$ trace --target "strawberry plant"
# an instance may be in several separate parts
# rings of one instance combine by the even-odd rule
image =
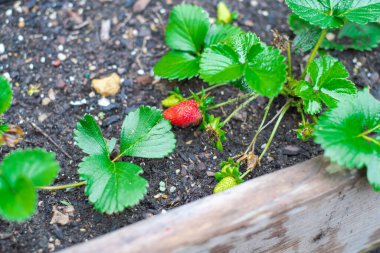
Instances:
[[[266,45],[253,33],[235,29],[232,33],[220,30],[212,35],[223,39],[207,40],[216,25],[208,26],[208,16],[204,10],[192,5],[180,5],[174,8],[170,16],[165,36],[167,43],[172,50],[157,63],[154,70],[158,77],[181,80],[198,76],[211,86],[206,91],[228,84],[238,88],[245,94],[216,105],[210,104],[201,110],[203,121],[200,128],[205,130],[216,147],[222,152],[223,143],[226,139],[226,131],[222,129],[236,112],[244,108],[259,95],[269,98],[262,121],[245,151],[238,155],[221,164],[221,170],[215,176],[219,182],[213,192],[219,192],[239,184],[261,161],[270,147],[283,118],[290,108],[295,108],[300,114],[299,128],[295,130],[297,137],[305,141],[315,137],[315,141],[322,145],[331,161],[349,168],[367,168],[368,179],[375,190],[379,190],[380,181],[379,160],[379,103],[367,92],[362,91],[358,92],[356,86],[349,78],[349,73],[343,64],[337,59],[328,55],[318,57],[319,48],[336,49],[341,50],[351,48],[359,50],[370,50],[380,42],[379,34],[380,0],[353,1],[301,0],[285,0],[294,14],[289,15],[289,23],[296,36],[293,41],[275,32],[274,47]],[[311,52],[301,74],[293,72],[292,48],[297,52]],[[241,100],[245,100],[224,120],[209,113],[209,111]],[[274,127],[263,150],[257,155],[255,145],[259,134],[273,123]],[[269,109],[279,95],[284,96],[287,101],[272,119],[268,119]],[[187,59],[177,60],[168,58],[170,54],[182,55]],[[339,39],[334,41],[326,34],[334,34]],[[246,163],[246,170],[243,174],[238,170]],[[354,111],[354,104],[361,107],[359,111]],[[202,99],[197,99],[197,105],[202,104]],[[171,116],[170,121],[178,126]],[[225,7],[220,5],[220,12]],[[182,114],[175,112],[173,116]],[[334,136],[339,136],[338,142]]]
[[[132,163],[118,160],[124,157],[163,158],[171,153],[175,147],[176,141],[169,122],[164,119],[160,111],[154,108],[142,106],[125,117],[122,127],[120,143],[120,152],[113,159],[111,156],[116,144],[116,139],[107,140],[103,136],[100,129],[92,116],[86,115],[79,121],[75,134],[75,139],[78,145],[87,155],[79,165],[79,173],[80,177],[86,185],[85,193],[89,196],[89,201],[94,204],[95,208],[101,212],[105,212],[109,214],[123,211],[126,208],[137,204],[144,196],[147,190],[148,182],[140,175],[143,171],[141,167]]]

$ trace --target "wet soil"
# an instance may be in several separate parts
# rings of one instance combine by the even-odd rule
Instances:
[[[13,82],[14,97],[13,106],[5,116],[6,121],[18,124],[26,131],[26,137],[16,148],[42,147],[56,153],[62,170],[54,184],[67,184],[78,180],[77,167],[84,154],[73,143],[73,131],[77,121],[86,113],[97,116],[106,137],[118,137],[124,116],[142,104],[160,107],[160,102],[173,87],[178,86],[188,95],[188,89],[199,90],[204,84],[198,80],[183,82],[154,81],[151,77],[153,65],[166,51],[163,34],[168,15],[173,6],[183,1],[152,1],[143,12],[137,13],[132,12],[133,0],[65,1],[31,1],[0,1],[0,42],[4,47],[4,52],[0,52],[0,73],[9,76]],[[254,102],[227,126],[229,140],[225,145],[225,151],[222,155],[210,145],[206,135],[194,129],[174,129],[178,140],[177,149],[169,158],[157,160],[141,159],[128,159],[143,167],[145,176],[150,186],[147,196],[140,204],[117,215],[104,215],[96,212],[88,202],[82,188],[53,192],[40,192],[37,212],[29,222],[18,224],[0,220],[0,252],[47,252],[61,249],[82,242],[211,194],[215,182],[213,175],[222,160],[243,151],[260,123],[266,100],[261,98]],[[321,149],[310,141],[305,143],[297,139],[294,131],[300,119],[295,111],[289,111],[281,125],[277,136],[268,154],[250,177],[257,177],[311,158],[322,153]],[[270,43],[273,38],[271,30],[275,28],[282,33],[292,36],[287,24],[288,8],[280,1],[232,1],[225,1],[240,14],[237,24],[246,30],[256,32],[265,42]],[[330,52],[343,61],[353,75],[352,79],[361,87],[368,85],[374,87],[373,92],[379,94],[380,49],[370,52]],[[97,104],[100,97],[91,90],[91,78],[102,76],[113,72],[118,73],[123,79],[121,92],[111,100],[111,106],[102,107]],[[53,206],[62,206],[69,203],[76,209],[69,224],[63,226],[51,223]],[[234,96],[239,92],[233,88],[225,87],[212,92],[219,102]],[[187,1],[202,6],[214,17],[217,1],[199,1]],[[108,40],[101,36],[101,23],[105,20],[112,20]],[[271,131],[269,127],[259,139],[256,152],[260,151],[268,139]],[[60,149],[28,123],[33,122],[58,144]],[[280,109],[284,101],[279,97],[270,113],[269,118]],[[223,116],[234,110],[234,106],[229,106],[221,110],[216,110],[215,114]],[[0,147],[0,159],[10,152],[10,148]],[[298,55],[295,66],[296,70],[304,59]],[[39,87],[32,96],[27,93],[34,87]],[[161,180],[167,188],[162,192],[159,188]],[[85,99],[85,103],[79,106],[77,102]],[[71,158],[67,157],[62,151],[66,151]]]

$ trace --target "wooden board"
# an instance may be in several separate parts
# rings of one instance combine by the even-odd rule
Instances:
[[[365,179],[365,175],[353,172],[329,175],[324,171],[328,163],[319,157],[303,163],[251,180],[228,191],[208,197],[175,209],[165,214],[159,215],[126,227],[86,243],[62,251],[63,253],[126,252],[148,253],[153,252],[167,253],[172,252],[209,252],[213,253],[238,252],[343,252],[351,253],[368,250],[380,244],[380,195],[372,191]]]

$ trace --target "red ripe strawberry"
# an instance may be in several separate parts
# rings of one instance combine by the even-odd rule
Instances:
[[[186,100],[164,111],[163,115],[165,119],[169,120],[172,124],[173,125],[180,127],[196,126],[200,124],[202,121],[202,115],[199,109],[197,102],[194,100]]]

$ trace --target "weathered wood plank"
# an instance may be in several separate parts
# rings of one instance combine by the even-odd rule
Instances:
[[[154,217],[124,228],[89,242],[64,250],[63,253],[124,252],[136,252],[140,253],[155,252],[163,253],[172,252],[290,252],[357,252],[367,249],[380,242],[380,195],[373,192],[368,185],[363,175],[353,172],[330,176],[325,172],[326,162],[320,157],[289,168],[251,180],[226,192],[208,197],[173,210],[165,214]]]

